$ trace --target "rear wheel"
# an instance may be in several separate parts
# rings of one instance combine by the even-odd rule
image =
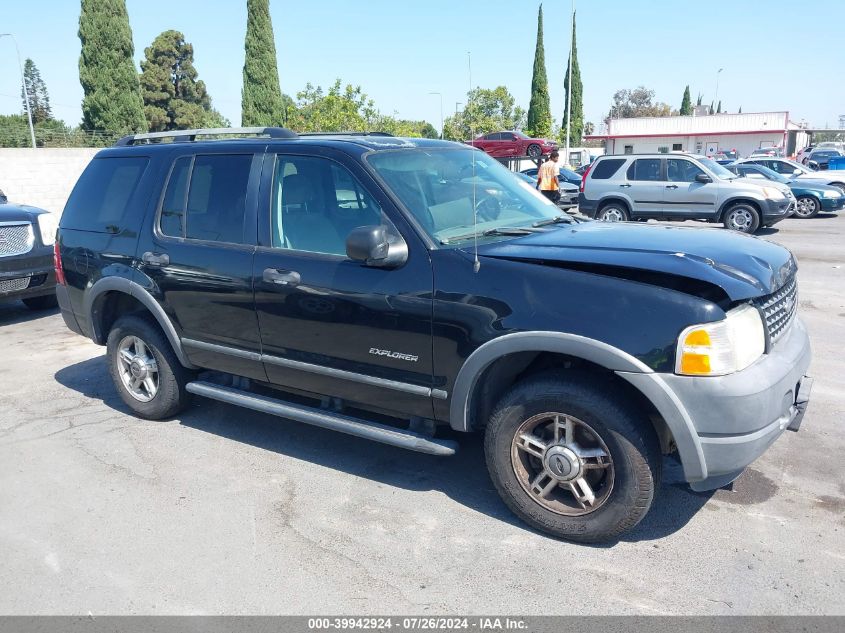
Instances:
[[[622,204],[613,202],[605,205],[600,209],[597,218],[598,220],[606,222],[617,222],[628,221],[630,218],[628,211]]]
[[[760,219],[759,214],[755,208],[749,204],[743,203],[739,203],[730,207],[725,213],[723,221],[726,228],[743,233],[752,234],[757,231],[760,225]]]
[[[582,376],[569,376],[561,372],[554,372],[523,381],[512,388],[497,405],[486,429],[485,452],[490,476],[500,495],[512,511],[533,527],[558,537],[581,542],[598,542],[610,540],[636,525],[648,512],[660,481],[661,457],[657,440],[648,420],[634,404],[608,394],[609,390]]]
[[[795,214],[801,218],[811,218],[817,215],[820,210],[820,205],[818,200],[811,196],[801,196],[797,198]]]
[[[36,297],[30,297],[22,299],[23,303],[31,310],[38,311],[56,308],[58,304],[57,298],[55,294]]]
[[[541,147],[536,144],[530,144],[527,148],[527,154],[531,159],[536,159],[540,157],[542,153]]]
[[[185,386],[190,378],[190,372],[182,366],[164,335],[155,323],[143,316],[128,315],[117,320],[109,334],[107,344],[107,355],[112,379],[123,401],[139,417],[154,420],[169,418],[175,415],[187,406],[189,399]]]

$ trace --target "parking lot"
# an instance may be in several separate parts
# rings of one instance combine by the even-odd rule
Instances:
[[[565,543],[532,531],[510,514],[487,479],[480,437],[458,437],[462,448],[456,457],[440,458],[404,451],[208,401],[199,401],[183,416],[170,422],[148,422],[132,417],[112,387],[101,348],[67,330],[58,313],[32,313],[19,304],[0,304],[2,406],[0,410],[0,578],[0,612],[8,614],[221,614],[466,613],[575,614],[845,614],[845,440],[841,429],[845,400],[845,217],[821,216],[811,220],[786,220],[761,236],[791,248],[800,262],[800,308],[813,340],[814,396],[800,433],[787,433],[729,489],[699,495],[680,484],[679,466],[667,459],[665,481],[653,511],[618,544],[594,547]]]

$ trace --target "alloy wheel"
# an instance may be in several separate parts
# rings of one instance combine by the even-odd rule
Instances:
[[[619,208],[615,207],[610,207],[603,210],[601,214],[601,220],[607,222],[618,222],[625,221],[625,217],[623,213]]]
[[[135,399],[141,402],[149,402],[155,398],[159,389],[159,377],[158,366],[151,349],[143,340],[136,336],[126,336],[119,342],[116,358],[117,369],[123,385],[127,392]]]
[[[742,232],[749,232],[754,223],[754,219],[750,211],[744,207],[740,207],[729,212],[725,220],[725,223],[730,229]]]
[[[796,214],[800,217],[810,217],[814,215],[818,212],[818,203],[813,197],[802,197],[797,199],[796,210]]]

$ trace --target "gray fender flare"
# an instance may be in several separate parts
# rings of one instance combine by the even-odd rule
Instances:
[[[507,334],[483,344],[468,357],[458,374],[452,394],[450,406],[450,425],[457,431],[471,431],[469,408],[472,394],[481,375],[495,361],[503,356],[518,352],[548,352],[565,354],[594,363],[612,371],[631,384],[651,402],[663,418],[673,435],[688,480],[706,479],[706,468],[702,449],[692,421],[683,405],[658,374],[638,359],[620,349],[594,339],[573,334],[541,331]]]
[[[97,301],[105,292],[115,291],[125,293],[141,302],[149,311],[162,329],[181,364],[190,369],[196,368],[187,358],[182,347],[180,339],[173,324],[159,303],[140,285],[128,279],[120,277],[107,277],[99,280],[86,292],[83,304],[84,314],[88,315],[91,322],[96,343],[106,340],[108,333],[101,332],[98,325],[99,319]]]

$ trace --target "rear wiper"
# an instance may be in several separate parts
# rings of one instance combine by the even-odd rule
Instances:
[[[538,221],[532,224],[532,227],[539,227],[546,226],[551,224],[564,223],[573,223],[574,221],[570,215],[566,214],[563,214],[558,216],[544,220]]]
[[[533,233],[538,232],[534,227],[497,227],[478,232],[462,235],[441,240],[441,244],[449,244],[453,242],[471,239],[478,236],[495,236],[499,235],[506,236],[514,236],[527,235]]]

